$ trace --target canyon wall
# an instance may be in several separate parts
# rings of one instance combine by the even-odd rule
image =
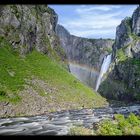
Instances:
[[[55,35],[55,30],[57,23],[58,17],[54,10],[50,8],[46,5],[1,5],[0,8],[0,36],[7,39],[11,44],[14,50],[21,55],[27,54],[28,53],[35,49],[38,51],[48,55],[51,57],[55,57],[55,58],[59,57],[63,58],[65,56],[61,47],[60,46],[59,40],[56,34]]]
[[[79,37],[72,35],[62,26],[61,25],[57,25],[56,30],[57,35],[59,36],[61,45],[64,49],[66,53],[67,59],[69,64],[69,68],[70,72],[74,75],[80,80],[89,86],[95,89],[96,84],[97,80],[103,60],[104,57],[112,52],[112,46],[114,42],[114,40],[110,39],[91,39]]]
[[[104,106],[107,103],[105,99],[95,93],[92,89],[86,86],[78,80],[71,74],[67,71],[66,56],[64,50],[61,46],[59,38],[56,34],[56,28],[58,17],[54,10],[50,8],[46,5],[1,5],[0,8],[0,117],[27,116],[46,114],[50,112],[65,110],[84,108],[91,108]]]
[[[138,6],[131,17],[126,17],[117,28],[116,31],[116,37],[115,42],[113,46],[113,62],[110,69],[111,69],[106,79],[101,85],[99,89],[100,93],[107,98],[112,99],[130,101],[139,101],[140,99],[140,6]]]

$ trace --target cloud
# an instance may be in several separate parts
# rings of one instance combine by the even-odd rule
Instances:
[[[113,9],[114,8],[120,8],[120,6],[105,6],[107,5],[103,6],[104,5],[100,6],[91,6],[83,5],[78,8],[76,10],[77,13],[92,12],[96,10],[105,11],[109,11]]]
[[[97,29],[89,30],[80,30],[76,29],[78,30],[70,30],[74,33],[72,34],[83,37],[87,37],[90,38],[91,36],[100,38],[104,38],[105,34],[107,39],[110,34],[111,32],[111,35],[114,35],[115,30],[113,29],[109,29],[107,30],[105,29],[101,31],[102,30],[95,30]]]
[[[127,11],[124,11],[123,6],[117,5],[103,5],[99,6],[95,5],[84,5],[77,7],[74,12],[75,12],[75,17],[71,18],[73,19],[67,17],[67,18],[64,19],[62,25],[67,29],[69,30],[71,34],[83,37],[100,37],[107,38],[105,37],[115,38],[116,28],[121,22],[121,21],[126,15],[126,13],[131,16],[130,14],[133,12],[134,8],[135,7],[129,8],[128,7]]]

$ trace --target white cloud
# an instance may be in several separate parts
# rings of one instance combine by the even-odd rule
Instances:
[[[103,7],[105,8],[99,7],[89,7],[91,8],[86,7],[82,8],[84,7],[76,9],[76,12],[79,13],[87,12],[91,12],[95,10],[108,11],[111,9],[108,7]]]
[[[93,30],[81,30],[81,31],[80,30],[72,30],[73,33],[74,33],[74,35],[77,35],[77,36],[85,36],[85,37],[90,37],[90,36],[98,36],[100,38],[100,37],[103,37],[104,35],[107,35],[107,36],[110,34],[110,32],[113,32],[111,34],[113,33],[114,34],[114,30],[113,29],[108,29],[108,30],[105,29],[105,30],[103,30],[101,31],[101,30],[95,30],[94,28]],[[107,38],[109,38],[107,37]]]
[[[123,6],[115,5],[105,5],[97,6],[86,5],[82,5],[75,9],[75,13],[76,13],[75,17],[73,19],[67,18],[66,17],[62,24],[67,29],[69,30],[71,34],[83,37],[87,37],[91,36],[95,37],[96,36],[100,36],[105,38],[105,36],[109,36],[114,38],[115,36],[116,31],[116,27],[120,24],[122,19],[126,16],[126,14],[123,9]],[[127,10],[127,14],[129,14],[133,12],[134,7],[132,8]]]
[[[83,5],[78,8],[76,10],[77,13],[92,12],[96,10],[105,11],[109,11],[115,8],[120,8],[120,6],[112,6],[114,5],[110,6],[105,5],[95,6],[91,6]]]

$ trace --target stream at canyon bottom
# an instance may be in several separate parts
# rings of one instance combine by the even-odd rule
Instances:
[[[45,115],[30,117],[22,117],[12,118],[0,119],[0,135],[67,135],[70,128],[70,127],[75,126],[79,126],[81,125],[88,128],[92,128],[94,123],[98,122],[103,119],[112,118],[114,113],[115,114],[119,113],[122,114],[127,115],[131,112],[135,113],[133,114],[139,114],[140,116],[140,105],[130,105],[132,106],[122,107],[110,107],[94,109],[88,109],[74,110],[64,111],[52,113],[48,114],[50,115]]]

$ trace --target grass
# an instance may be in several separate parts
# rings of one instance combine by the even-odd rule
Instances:
[[[132,64],[135,65],[137,65],[140,69],[140,60],[135,58],[134,57],[131,61]]]
[[[99,93],[105,97],[109,99],[120,100],[126,101],[128,102],[132,101],[132,102],[136,101],[140,101],[140,96],[139,92],[140,82],[139,78],[140,76],[140,60],[137,58],[128,58],[124,61],[121,61],[117,63],[117,65],[118,71],[113,70],[116,74],[116,78],[111,78],[111,75],[102,83],[99,89]],[[122,93],[124,94],[119,94],[119,92]],[[133,89],[132,87],[133,84]],[[108,86],[109,85],[111,86]]]
[[[140,38],[140,37],[133,33],[129,34],[129,36],[133,38],[134,41],[138,41]]]
[[[100,123],[100,124],[96,132],[98,136],[99,135],[140,135],[140,118],[139,116],[135,116],[132,112],[126,119],[123,115],[119,114],[116,114],[114,119],[113,121],[109,120],[105,120],[101,122]]]
[[[35,51],[34,51],[26,57],[26,63],[27,61],[29,65],[32,66],[31,69],[33,75],[37,75],[40,78],[56,88],[61,95],[61,99],[63,97],[64,100],[70,102],[70,101],[73,102],[77,103],[77,102],[83,105],[85,100],[85,103],[87,107],[92,105],[93,106],[95,102],[95,106],[101,103],[102,105],[102,100],[100,96],[95,94],[91,89],[85,86],[77,80],[63,68],[54,61],[51,60],[46,56]],[[58,98],[58,103],[60,99],[61,100],[58,94],[57,100]],[[98,100],[100,97],[101,101],[99,103]],[[97,103],[95,100],[93,102],[93,99],[97,99]]]
[[[122,48],[118,50],[116,55],[118,60],[120,61],[124,61],[128,58],[127,57],[124,52],[123,48]]]
[[[105,104],[106,104],[106,100],[99,95],[97,94],[91,89],[87,87],[80,82],[58,63],[57,63],[51,59],[46,55],[40,53],[35,50],[34,50],[29,54],[26,55],[25,58],[21,57],[16,53],[14,51],[11,47],[9,43],[3,38],[0,38],[0,74],[1,72],[0,81],[0,101],[8,101],[13,103],[17,103],[20,102],[21,98],[19,95],[20,91],[22,91],[28,83],[27,84],[27,79],[32,79],[33,76],[44,81],[57,90],[57,94],[53,95],[56,99],[56,103],[63,102],[68,102],[74,105],[75,103],[75,109],[79,106],[83,106],[83,104],[85,108],[95,107],[99,107]],[[44,95],[43,91],[45,90],[36,88],[37,92],[39,92],[40,96],[48,96],[48,93]],[[48,99],[48,103],[53,102]]]
[[[94,134],[93,130],[91,130],[81,126],[76,126],[71,128],[70,129],[68,135],[80,135],[78,136],[87,135],[94,135]]]
[[[131,27],[132,21],[131,17],[126,17],[125,20],[125,24],[128,32],[130,33],[131,31]]]
[[[112,53],[112,48],[110,47],[111,48],[107,47],[103,49],[105,50],[103,51],[107,51],[108,53]]]
[[[130,113],[128,117],[124,117],[124,115],[120,114],[115,114],[114,116],[114,120],[106,119],[107,120],[102,120],[97,124],[96,128],[90,129],[86,128],[82,126],[79,126],[71,127],[69,131],[69,135],[93,135],[110,136],[115,136],[119,135],[117,136],[128,135],[140,135],[140,117],[135,115],[132,113]]]

